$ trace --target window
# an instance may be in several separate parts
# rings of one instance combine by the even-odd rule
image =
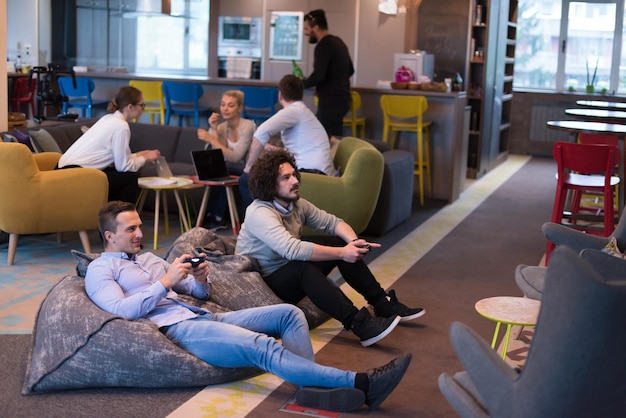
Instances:
[[[165,73],[177,73],[207,75],[208,64],[209,0],[174,0],[171,4],[171,16],[164,15],[154,16],[146,15],[137,17],[136,70],[140,72]]]
[[[624,0],[545,0],[541,2],[530,0],[519,0],[519,7],[516,50],[515,77],[514,81],[515,87],[549,89],[559,91],[572,90],[585,91],[587,85],[592,84],[597,91],[604,89],[608,92],[626,93],[626,58],[623,50]]]
[[[98,0],[94,1],[78,0],[76,17],[77,37],[77,53],[76,62],[80,65],[104,67],[124,67],[129,71],[156,74],[208,75],[209,0],[172,0],[168,2],[149,0],[137,1],[134,9],[129,9],[126,3],[113,0],[106,2]]]

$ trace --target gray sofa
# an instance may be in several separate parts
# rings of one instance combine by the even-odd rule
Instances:
[[[367,140],[382,153],[384,161],[384,170],[380,193],[375,211],[363,235],[381,236],[408,219],[411,215],[413,198],[414,168],[414,154],[406,150],[390,149],[388,143],[378,140]]]
[[[382,153],[384,160],[384,172],[380,195],[375,211],[363,235],[376,236],[383,235],[410,217],[413,198],[413,173],[414,155],[410,152],[402,150],[390,150],[388,143],[377,140],[367,140]],[[156,125],[139,123],[131,123],[131,138],[130,147],[133,152],[149,149],[158,149],[168,162],[174,175],[195,175],[191,161],[190,151],[204,148],[204,143],[197,139],[197,128]],[[32,132],[43,128],[52,136],[63,152],[82,134],[81,126],[92,126],[98,119],[87,119],[76,122],[30,129]],[[187,191],[187,196],[198,208],[201,200],[202,188]],[[156,168],[150,164],[140,169],[140,177],[156,176]],[[170,210],[175,211],[177,207],[172,194],[168,194]],[[153,209],[153,199],[147,199],[144,207],[149,210]],[[27,128],[20,128],[24,132],[28,132]]]

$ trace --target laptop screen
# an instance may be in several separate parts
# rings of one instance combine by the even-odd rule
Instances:
[[[173,175],[171,170],[164,156],[160,156],[156,163],[157,176],[160,177],[172,177]]]
[[[222,180],[230,178],[224,157],[221,149],[209,149],[207,150],[199,150],[191,151],[192,159],[196,173],[198,176],[199,180]]]

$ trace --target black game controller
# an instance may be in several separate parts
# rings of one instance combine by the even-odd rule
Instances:
[[[369,251],[371,247],[370,246],[369,244],[366,244],[362,245],[357,245],[358,248],[363,248]]]
[[[194,268],[198,267],[201,263],[205,261],[206,259],[205,257],[198,256],[194,257],[188,258],[182,261],[186,263],[188,262],[191,263],[192,267]]]

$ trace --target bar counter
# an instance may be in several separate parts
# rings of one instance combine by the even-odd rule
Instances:
[[[446,93],[416,90],[394,90],[371,87],[353,86],[354,90],[360,93],[362,101],[362,115],[366,117],[366,139],[382,139],[383,119],[380,103],[380,96],[384,94],[413,95],[422,95],[427,98],[429,106],[424,118],[433,122],[430,128],[430,137],[433,186],[433,198],[454,202],[461,193],[466,175],[467,157],[467,143],[469,124],[469,113],[466,109],[466,95],[465,91]],[[129,79],[147,80],[194,82],[202,84],[206,92],[200,102],[219,110],[222,93],[228,90],[244,86],[275,87],[278,83],[257,80],[214,78],[194,76],[183,77],[115,72],[89,72],[76,73],[76,77],[92,77],[97,85],[92,97],[99,99],[111,99],[120,86],[128,84]],[[398,148],[415,151],[415,134],[401,133],[396,142]],[[312,90],[305,90],[304,101],[311,109],[315,109]]]

